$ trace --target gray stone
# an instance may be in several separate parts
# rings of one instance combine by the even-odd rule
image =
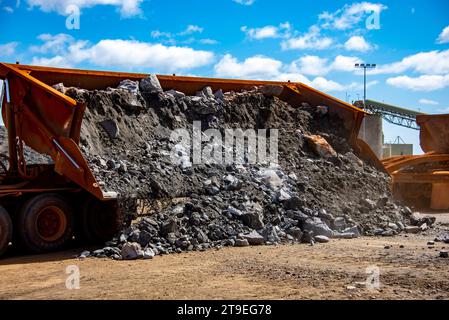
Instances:
[[[261,173],[264,183],[273,190],[277,190],[281,188],[283,186],[283,182],[282,180],[274,170],[269,169],[267,170],[263,170]]]
[[[363,199],[359,202],[361,202],[362,206],[369,210],[373,210],[375,209],[377,205],[375,201],[368,199]]]
[[[235,242],[235,246],[238,247],[242,247],[249,246],[249,243],[247,239],[236,239]]]
[[[92,251],[92,255],[96,257],[104,255],[104,249],[100,249],[96,250],[93,252]]]
[[[138,243],[132,242],[128,242],[123,245],[121,251],[121,255],[124,260],[132,260],[139,259],[143,258],[144,252],[143,252],[141,247]]]
[[[145,78],[140,81],[140,90],[145,93],[161,93],[164,91],[163,90],[159,81],[156,75],[152,74]]]
[[[260,215],[259,214],[259,213],[250,212],[248,213],[243,213],[240,217],[243,223],[247,226],[253,229],[262,229],[264,226],[264,224]]]
[[[306,231],[312,231],[314,236],[321,235],[328,236],[326,237],[332,238],[334,235],[334,233],[321,219],[317,218],[311,218],[306,220],[303,224],[303,229]]]
[[[337,217],[332,221],[333,228],[339,231],[341,231],[347,228],[347,226],[346,221],[344,217]]]
[[[177,225],[176,220],[172,219],[169,219],[163,223],[160,230],[162,235],[167,235],[170,233],[175,233],[177,230]]]
[[[328,213],[327,212],[325,209],[320,209],[318,213],[318,216],[322,219],[326,220],[330,222],[333,222],[335,219],[332,214]]]
[[[360,237],[361,235],[361,234],[358,227],[357,226],[353,226],[353,227],[348,228],[343,231],[343,234],[353,234],[355,238],[356,237]]]
[[[256,231],[252,231],[252,232],[243,236],[248,242],[251,245],[260,245],[264,244],[265,240],[263,236],[262,236]]]
[[[408,207],[407,206],[402,208],[404,209],[402,210],[405,215],[409,216],[413,214],[412,210]]]
[[[323,235],[317,235],[319,236],[315,236],[314,238],[317,243],[327,243],[331,240],[329,238]]]
[[[169,94],[173,96],[178,99],[184,98],[186,95],[182,92],[171,89],[171,90],[166,91],[166,92],[164,93]]]
[[[209,241],[209,239],[207,235],[200,229],[198,229],[196,239],[197,237],[198,242],[201,243],[208,243]]]
[[[285,201],[284,202],[283,204],[285,209],[290,210],[301,210],[303,207],[305,203],[304,200],[303,200],[297,196],[292,196],[291,198]]]
[[[420,227],[416,226],[406,226],[405,229],[404,229],[406,233],[416,234],[422,231]]]
[[[64,94],[66,93],[66,89],[63,83],[59,83],[52,86],[52,87],[56,90]]]
[[[107,163],[106,160],[102,159],[104,158],[99,158],[98,162],[100,166],[105,167],[107,167]]]
[[[232,175],[228,175],[224,178],[225,188],[226,190],[231,191],[235,191],[241,189],[242,185],[241,181],[234,176]]]
[[[139,236],[137,242],[143,247],[147,246],[150,243],[152,236],[150,233],[144,230],[140,230]]]
[[[394,223],[390,223],[392,222],[388,223],[388,227],[394,230],[398,230],[400,228]]]
[[[265,85],[261,87],[260,90],[264,95],[268,97],[277,96],[277,97],[281,95],[284,89],[284,86],[280,85]]]
[[[301,229],[297,227],[292,227],[294,228],[290,228],[287,232],[289,234],[295,239],[299,241],[302,239],[303,235],[303,233]]]
[[[120,132],[120,130],[115,120],[108,119],[101,122],[99,123],[111,139],[115,139],[119,136]]]
[[[384,230],[381,234],[381,236],[388,237],[394,236],[395,235],[395,231],[392,229],[388,229]]]
[[[421,213],[415,212],[410,215],[410,220],[412,224],[412,225],[417,226],[421,224],[421,222],[420,224],[422,218],[420,214]]]
[[[271,225],[266,227],[262,230],[262,234],[265,240],[265,241],[269,242],[274,243],[280,242],[281,240],[278,233],[279,228],[276,226],[271,226]]]
[[[137,95],[139,91],[139,84],[137,81],[133,81],[128,79],[124,79],[126,80],[121,81],[117,88],[117,89],[121,89],[126,90],[132,93],[133,94]]]
[[[199,97],[189,97],[188,99],[190,100],[192,109],[198,114],[201,115],[210,115],[215,113],[219,110],[216,104],[210,102],[203,98]]]
[[[121,255],[119,254],[121,254],[121,250],[119,248],[115,247],[109,247],[111,246],[103,248],[104,252],[107,256],[111,256],[115,254]]]
[[[209,99],[211,99],[215,98],[212,88],[210,86],[206,86],[206,87],[202,89],[202,92],[205,97]]]
[[[335,233],[333,238],[344,239],[352,239],[357,238],[361,235],[357,232],[358,233],[350,232],[344,232],[340,233]]]
[[[222,90],[223,89],[218,89],[220,90],[217,90],[214,94],[215,99],[220,100],[220,101],[224,100],[225,95],[224,94]]]
[[[447,250],[441,250],[439,254],[439,257],[444,258],[448,258],[449,256],[449,254]]]
[[[281,202],[287,201],[287,200],[291,199],[291,196],[286,189],[282,188],[279,192],[278,196],[278,200]]]
[[[80,259],[84,259],[90,256],[92,254],[88,251],[83,251],[79,256],[78,258]]]
[[[151,259],[155,256],[155,252],[150,248],[146,248],[143,252],[143,259]]]
[[[231,206],[230,205],[227,209],[227,210],[230,214],[234,216],[239,217],[243,215],[243,212],[242,211]]]

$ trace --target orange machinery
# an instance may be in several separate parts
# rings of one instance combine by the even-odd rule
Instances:
[[[389,158],[382,161],[386,169],[392,177],[393,181],[393,192],[398,199],[402,200],[408,204],[418,207],[436,210],[449,210],[449,114],[445,115],[417,115],[417,122],[420,127],[420,138],[421,146],[425,154],[414,156],[401,156]]]
[[[118,204],[115,193],[104,193],[99,186],[79,148],[80,131],[85,105],[70,98],[51,87],[57,83],[91,90],[117,86],[124,79],[141,80],[149,75],[144,74],[62,69],[0,63],[0,79],[4,80],[5,92],[2,107],[2,114],[8,135],[8,147],[7,166],[3,165],[3,171],[0,176],[0,255],[4,252],[13,238],[28,250],[34,252],[43,252],[62,248],[73,236],[74,232],[90,240],[105,240],[117,230]],[[213,90],[237,91],[260,85],[282,85],[284,89],[280,98],[294,106],[306,102],[313,106],[327,106],[330,116],[341,119],[344,125],[345,136],[358,155],[380,168],[382,166],[367,144],[357,138],[365,112],[360,109],[312,88],[300,83],[234,80],[182,77],[174,76],[158,76],[164,90],[173,89],[189,94],[194,94],[206,86],[211,86]],[[23,153],[25,145],[40,153],[51,157],[54,164],[27,164]]]

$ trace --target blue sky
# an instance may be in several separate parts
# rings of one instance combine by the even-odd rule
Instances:
[[[374,99],[428,113],[449,113],[449,0],[422,0],[366,2],[362,1],[242,0],[183,0],[0,0],[0,61],[67,67],[144,72],[235,78],[288,80],[304,82],[344,100],[354,100],[363,96],[362,77],[353,67],[355,62],[377,63],[379,67],[368,75],[368,98]],[[394,140],[399,134],[407,143],[414,143],[416,152],[420,152],[418,132],[385,124],[385,140]]]

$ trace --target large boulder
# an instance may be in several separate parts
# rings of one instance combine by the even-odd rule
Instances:
[[[146,93],[160,93],[164,92],[159,81],[156,75],[152,74],[145,78],[140,81],[140,88],[141,92]]]

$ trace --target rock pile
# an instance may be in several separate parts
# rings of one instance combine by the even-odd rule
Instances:
[[[175,90],[163,91],[156,77],[152,76],[139,82],[125,80],[116,88],[91,91],[75,88],[58,87],[74,99],[86,102],[87,107],[81,133],[82,149],[103,189],[119,192],[122,203],[138,202],[145,216],[136,218],[133,212],[129,212],[134,222],[106,244],[105,248],[89,253],[84,251],[83,256],[111,257],[117,259],[150,258],[154,255],[227,246],[242,246],[291,242],[326,242],[333,238],[353,238],[363,234],[390,236],[409,229],[412,211],[391,201],[389,177],[358,158],[344,138],[341,121],[328,115],[326,107],[309,106],[306,102],[296,108],[278,99],[279,87],[260,87],[240,92],[213,92],[209,86],[191,97]],[[191,160],[192,147],[171,139],[172,130],[183,129],[193,133],[194,121],[200,121],[204,138],[208,129],[217,129],[224,134],[226,129],[278,129],[278,164],[251,163],[246,156],[241,163],[209,163],[193,164]],[[153,204],[157,200],[164,204],[155,209],[142,209],[142,203]],[[222,141],[211,140],[211,144],[222,147]],[[223,155],[232,150],[223,149]]]

